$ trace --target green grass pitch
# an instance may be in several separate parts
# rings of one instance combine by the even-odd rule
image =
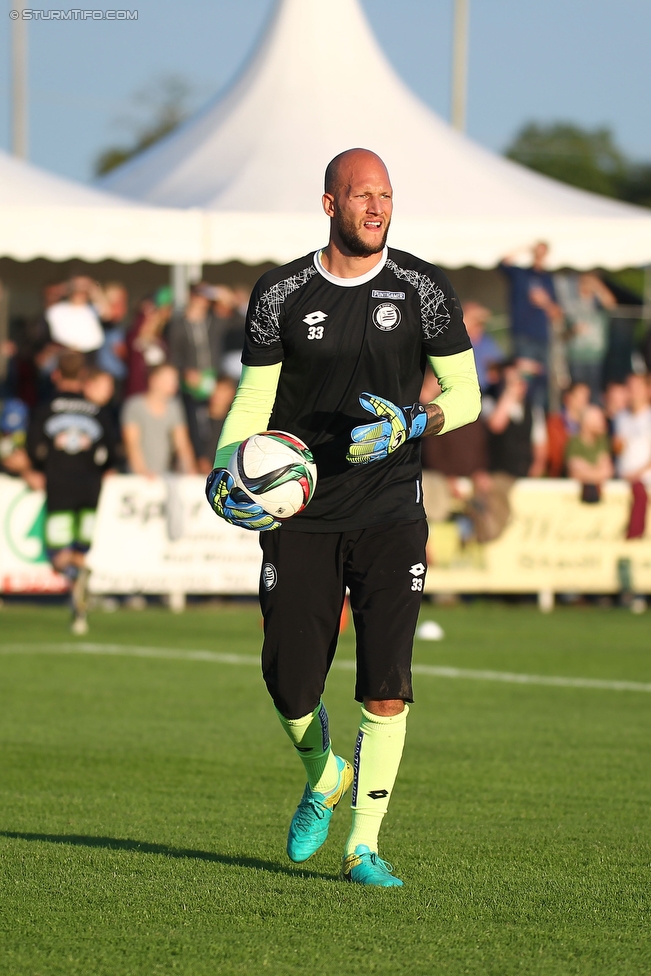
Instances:
[[[651,720],[649,692],[509,684],[418,675],[403,764],[381,837],[381,851],[405,882],[404,889],[366,890],[336,879],[350,815],[347,801],[336,811],[327,845],[304,866],[291,865],[284,852],[287,825],[305,783],[299,764],[274,715],[257,667],[207,661],[21,652],[7,644],[72,643],[63,609],[5,607],[0,616],[0,677],[0,973],[4,976],[119,976],[246,974],[420,974],[648,976],[651,971]],[[477,604],[446,609],[424,608],[423,617],[437,619],[447,632],[442,643],[416,643],[417,663],[534,674],[651,682],[651,643],[648,619],[610,609],[562,609],[543,617],[532,607]],[[232,605],[173,616],[162,611],[94,613],[86,642],[257,654],[262,636],[255,608]],[[350,759],[358,720],[350,671],[332,670],[326,694],[335,748]],[[354,656],[350,631],[340,642],[341,659]]]

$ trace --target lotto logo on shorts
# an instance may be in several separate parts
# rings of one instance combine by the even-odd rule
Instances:
[[[263,565],[262,572],[262,582],[264,587],[267,591],[271,591],[275,586],[277,582],[277,572],[275,566],[268,562]]]
[[[426,568],[422,562],[420,562],[411,566],[409,572],[412,577],[412,581],[411,590],[415,592],[422,592],[425,572],[426,572]]]
[[[401,320],[401,313],[397,306],[391,302],[386,302],[377,306],[374,311],[372,317],[374,323],[379,330],[384,332],[393,331],[399,324]]]

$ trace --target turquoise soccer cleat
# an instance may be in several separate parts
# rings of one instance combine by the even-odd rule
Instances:
[[[313,791],[307,783],[300,802],[290,824],[287,843],[287,852],[290,859],[297,863],[305,861],[321,847],[327,838],[331,818],[335,808],[350,787],[353,777],[352,766],[345,760],[337,755],[336,760],[339,773],[339,781],[336,788],[327,795]]]
[[[382,860],[376,852],[372,852],[366,845],[360,844],[355,849],[354,853],[345,857],[343,862],[341,876],[343,880],[359,884],[385,887],[396,886],[403,886],[403,882],[392,874],[393,869],[390,864]]]

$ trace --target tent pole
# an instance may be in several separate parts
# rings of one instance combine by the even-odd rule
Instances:
[[[4,382],[7,376],[8,362],[8,357],[6,354],[6,344],[9,339],[9,298],[7,290],[0,280],[0,384]]]
[[[27,160],[28,154],[27,89],[27,25],[22,16],[24,8],[24,0],[13,0],[12,9],[10,14],[12,22],[12,153],[19,158]]]
[[[176,264],[171,266],[170,273],[170,283],[173,293],[175,310],[183,309],[187,303],[189,289],[188,284],[187,265],[183,264]]]
[[[170,271],[170,283],[174,297],[174,308],[177,310],[184,308],[188,300],[190,285],[201,280],[202,270],[202,266],[198,264],[176,264],[171,266]]]
[[[465,131],[466,119],[468,55],[469,0],[454,0],[454,14],[451,91],[451,121],[452,127],[461,132]]]

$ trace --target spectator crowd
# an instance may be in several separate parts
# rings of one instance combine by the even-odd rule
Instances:
[[[239,379],[247,292],[203,283],[192,286],[185,309],[173,310],[171,289],[162,287],[139,303],[130,316],[127,290],[117,281],[102,286],[84,276],[45,288],[43,313],[17,330],[0,345],[0,358],[7,364],[0,394],[0,471],[46,492],[45,545],[52,567],[70,580],[74,633],[87,633],[87,560],[103,477],[119,470],[151,478],[179,473],[208,473],[212,468],[215,446]]]
[[[632,320],[623,316],[621,305],[630,305],[631,297],[595,273],[551,273],[546,269],[547,245],[538,242],[526,267],[508,257],[499,265],[508,287],[510,322],[508,341],[498,343],[486,327],[493,313],[475,300],[464,303],[464,318],[475,353],[483,401],[482,417],[469,427],[423,440],[424,489],[430,517],[446,519],[461,506],[471,533],[479,542],[497,538],[509,518],[509,491],[516,478],[571,477],[580,482],[583,502],[598,503],[604,481],[616,476],[630,482],[632,499],[629,538],[644,534],[648,489],[651,484],[651,387],[640,355],[632,358]],[[52,443],[69,455],[94,450],[93,462],[101,475],[112,469],[152,477],[176,473],[209,473],[219,432],[237,387],[248,291],[200,282],[192,286],[184,309],[174,310],[171,289],[163,286],[131,308],[125,287],[117,281],[101,285],[83,276],[45,287],[42,314],[18,328],[0,350],[8,367],[0,391],[0,470],[39,489],[49,479],[47,430],[59,430]],[[63,434],[62,420],[48,419],[46,405],[58,402],[70,405],[70,396],[83,400],[87,407],[77,404],[74,425]],[[423,402],[437,395],[436,377],[429,371],[422,389]],[[102,427],[101,434],[87,424],[90,417]]]
[[[102,286],[86,277],[75,277],[69,281],[44,288],[43,311],[34,321],[23,322],[0,351],[8,365],[0,393],[1,463],[3,472],[21,476],[34,487],[43,485],[43,463],[29,451],[28,429],[37,409],[57,396],[65,382],[60,370],[63,362],[86,396],[106,408],[113,427],[111,436],[116,446],[114,463],[118,470],[153,476],[175,471],[207,473],[211,469],[216,441],[239,379],[247,290],[198,283],[192,286],[185,309],[174,311],[171,288],[163,286],[140,302],[130,314],[126,287],[115,281]]]
[[[651,486],[651,379],[645,368],[651,364],[651,349],[636,352],[633,342],[634,317],[629,314],[631,303],[640,299],[615,285],[607,285],[597,273],[550,273],[545,269],[548,247],[541,241],[533,247],[530,265],[518,267],[510,256],[499,265],[509,289],[510,326],[508,348],[501,347],[485,329],[492,312],[476,302],[464,303],[464,318],[475,353],[483,405],[481,417],[468,427],[423,440],[424,492],[431,518],[458,517],[463,530],[482,543],[498,537],[509,518],[509,490],[517,478],[571,477],[581,484],[581,499],[586,503],[598,503],[604,482],[616,476],[631,484],[631,507],[627,538],[638,538],[644,534],[648,491]],[[437,395],[435,375],[427,374],[422,393],[423,403]]]

